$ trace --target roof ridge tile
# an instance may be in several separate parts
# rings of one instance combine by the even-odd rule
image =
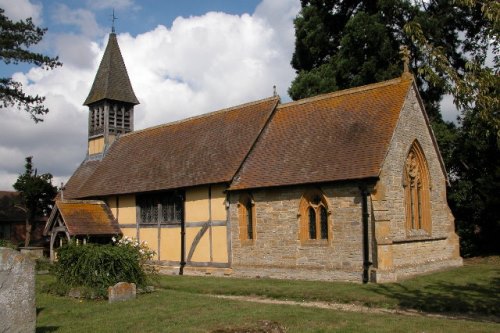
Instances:
[[[281,109],[289,107],[322,100],[335,97],[358,93],[380,88],[386,86],[399,84],[404,81],[408,81],[410,80],[399,77],[393,79],[384,81],[351,88],[336,91],[305,98],[299,100],[281,104],[278,107]]]

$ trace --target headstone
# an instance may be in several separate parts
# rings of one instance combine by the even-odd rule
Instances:
[[[136,298],[136,287],[135,283],[119,282],[113,286],[108,288],[108,299],[109,303],[121,301],[125,301]]]
[[[35,332],[36,328],[35,282],[35,262],[19,252],[13,249],[0,247],[0,329],[0,333],[9,332],[30,333]]]

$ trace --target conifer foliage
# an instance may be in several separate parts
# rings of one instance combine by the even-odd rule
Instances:
[[[36,216],[40,216],[49,214],[54,200],[57,193],[57,188],[51,184],[52,176],[49,172],[38,176],[37,169],[33,168],[32,157],[26,157],[25,172],[19,176],[13,187],[20,193],[21,204],[18,208],[24,211],[26,215],[26,229],[25,246],[29,246]]]
[[[58,61],[58,57],[49,57],[42,54],[30,51],[30,47],[39,43],[47,30],[34,25],[31,18],[15,22],[11,20],[4,14],[4,10],[0,7],[0,58],[6,65],[13,64],[26,63],[35,65],[47,69],[52,69],[63,64]],[[48,112],[48,108],[43,105],[45,97],[37,95],[33,96],[24,92],[21,83],[5,77],[0,77],[0,108],[15,106],[20,109],[24,109],[31,117],[35,122],[42,121],[42,116]]]

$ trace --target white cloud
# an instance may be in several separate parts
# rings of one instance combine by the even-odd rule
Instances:
[[[272,86],[276,84],[282,97],[286,97],[286,90],[295,74],[289,63],[293,50],[293,30],[292,21],[298,11],[298,1],[292,2],[264,0],[253,15],[244,14],[240,16],[211,12],[199,17],[177,18],[169,29],[162,25],[135,37],[128,34],[117,35],[119,43],[133,87],[141,103],[135,110],[135,128],[139,129],[271,96],[273,92]],[[55,37],[55,48],[65,66],[51,71],[33,69],[26,73],[18,73],[14,76],[23,83],[26,92],[46,96],[46,105],[51,110],[42,123],[34,124],[23,111],[3,109],[0,125],[0,161],[8,161],[0,164],[0,189],[8,189],[23,170],[24,156],[34,156],[34,163],[40,172],[51,172],[55,177],[54,185],[66,180],[85,157],[87,136],[87,108],[82,105],[89,91],[107,42],[107,37],[96,43],[90,41],[91,34],[84,32],[79,35],[62,34]],[[79,25],[83,29],[90,22],[90,30],[99,31],[94,15],[62,6],[58,13],[61,19],[61,11],[70,13],[67,23]],[[280,15],[273,14],[273,10],[281,10]]]
[[[79,8],[77,9],[70,9],[67,5],[63,4],[59,4],[56,10],[53,14],[53,20],[61,24],[72,25],[77,26],[80,30],[82,34],[86,36],[93,37],[100,36],[104,34],[105,30],[99,26],[96,20],[94,13],[86,9]]]
[[[40,25],[42,22],[42,4],[34,4],[29,1],[31,0],[0,0],[0,8],[5,9],[5,15],[14,21],[23,20],[27,18],[31,17],[35,25]]]

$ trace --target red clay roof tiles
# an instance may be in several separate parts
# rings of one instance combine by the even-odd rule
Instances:
[[[70,236],[83,235],[113,235],[120,234],[121,232],[117,222],[114,218],[108,206],[102,201],[76,200],[72,200],[68,201],[57,201],[54,210],[47,223],[48,226],[54,223],[53,219],[56,217],[57,213],[53,212],[59,212],[70,235]],[[45,231],[48,231],[47,226]]]
[[[278,97],[263,100],[165,125],[134,132],[123,136],[113,144],[108,152],[96,167],[92,164],[88,166],[84,163],[67,185],[85,183],[76,190],[70,189],[65,192],[65,197],[80,198],[171,189],[207,184],[230,182],[278,103]],[[91,176],[87,177],[87,172],[92,172]],[[95,167],[95,171],[89,170]]]
[[[66,186],[65,198],[81,198],[174,189],[214,183],[231,183],[231,190],[369,178],[378,176],[398,119],[413,80],[397,79],[337,92],[286,104],[278,105],[278,98],[272,98],[124,135],[112,145],[102,161],[89,161],[82,164]]]
[[[337,92],[279,106],[272,119],[239,171],[230,187],[232,190],[356,179],[377,177],[381,167],[412,80],[397,79],[389,81]]]

